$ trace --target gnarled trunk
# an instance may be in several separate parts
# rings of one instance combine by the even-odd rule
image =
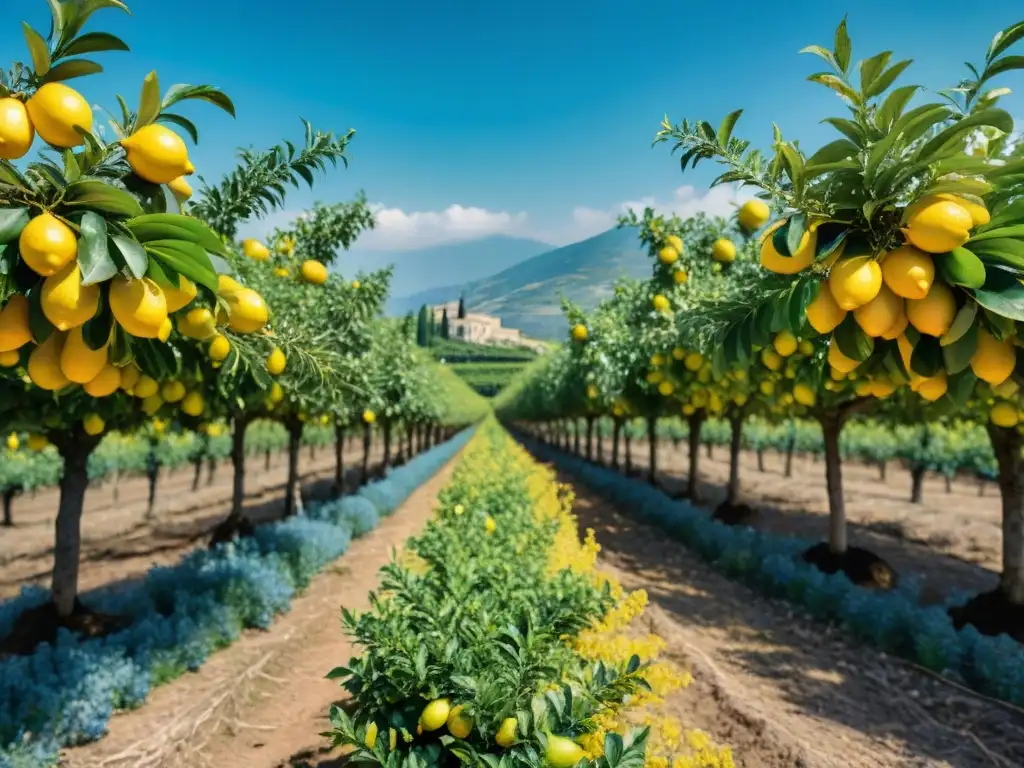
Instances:
[[[285,425],[288,432],[289,441],[288,450],[288,474],[286,484],[284,516],[288,517],[303,513],[303,504],[301,490],[301,480],[299,472],[299,460],[304,424],[298,417],[293,416],[288,419]]]
[[[156,441],[151,439],[147,456],[147,469],[148,491],[147,506],[145,516],[147,519],[151,519],[155,511],[156,495],[159,472],[159,464],[156,452]]]
[[[14,527],[12,512],[13,498],[21,492],[21,486],[14,485],[6,488],[3,492],[3,527]]]
[[[829,547],[834,554],[844,554],[847,549],[847,529],[846,525],[839,440],[844,420],[839,414],[828,412],[818,417],[823,433],[825,457],[827,489],[829,505]]]
[[[231,456],[233,471],[232,505],[228,520],[235,523],[243,518],[243,509],[245,490],[245,435],[248,424],[248,418],[241,414],[235,414],[233,421]]]
[[[688,459],[689,465],[686,495],[692,503],[697,504],[702,502],[699,486],[699,462],[700,456],[699,452],[702,427],[705,420],[705,414],[702,410],[691,414],[688,418]]]
[[[70,617],[77,601],[81,536],[81,518],[86,490],[89,485],[87,467],[89,456],[99,443],[100,437],[86,435],[83,429],[77,428],[71,433],[52,440],[63,460],[64,464],[60,485],[60,498],[55,528],[54,562],[51,584],[51,595],[58,617],[62,619]]]
[[[647,421],[647,425],[649,452],[648,482],[653,486],[657,486],[658,458],[658,445],[656,429],[657,423],[657,417],[649,417]]]
[[[345,426],[340,423],[335,423],[335,469],[334,492],[339,495],[344,495],[344,450],[346,434]]]
[[[1003,557],[1003,567],[999,586],[1013,605],[1024,606],[1024,460],[1021,455],[1022,437],[1016,429],[1009,429],[989,425],[988,430],[999,470],[998,481],[1002,499]]]

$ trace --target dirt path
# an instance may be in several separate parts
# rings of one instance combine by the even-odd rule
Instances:
[[[133,579],[155,565],[175,564],[191,549],[205,544],[210,532],[229,513],[232,490],[232,468],[229,462],[222,462],[210,483],[206,466],[199,487],[193,491],[193,468],[186,467],[160,475],[154,517],[146,519],[148,484],[145,477],[124,478],[118,485],[116,502],[112,483],[88,489],[82,521],[83,538],[79,586],[84,590]],[[0,528],[0,599],[16,594],[23,584],[48,584],[52,568],[53,528],[58,499],[56,491],[48,489],[16,503],[15,528]],[[263,456],[248,458],[245,508],[248,518],[258,522],[279,517],[287,471],[286,453],[273,454],[268,465]],[[306,500],[328,496],[334,477],[334,448],[326,445],[314,453],[303,449],[300,466]],[[358,481],[357,465],[362,459],[362,447],[354,444],[345,451],[346,479],[351,489]],[[379,449],[371,453],[374,464],[381,458]]]
[[[878,468],[852,462],[843,462],[844,495],[851,544],[871,549],[891,563],[900,574],[914,574],[922,582],[922,598],[927,602],[936,601],[956,590],[974,594],[995,588],[1001,566],[1001,512],[997,489],[989,483],[988,494],[979,498],[977,481],[954,480],[947,494],[944,481],[931,475],[925,480],[923,503],[910,503],[910,473],[891,461],[885,481],[880,479]],[[793,477],[784,477],[784,457],[769,451],[764,454],[764,472],[759,471],[755,453],[743,452],[740,463],[741,501],[754,507],[758,515],[752,524],[757,529],[821,540],[827,531],[828,506],[823,464],[803,455],[794,457]],[[700,490],[709,510],[724,500],[729,471],[727,447],[715,447],[711,460],[702,445],[700,461]],[[670,441],[661,441],[659,448],[659,484],[669,492],[684,491],[688,469],[688,452],[685,443],[677,447]],[[648,443],[633,441],[633,466],[645,472],[648,465]],[[605,462],[611,461],[610,441],[606,441]]]
[[[900,661],[844,640],[838,631],[797,614],[786,604],[765,600],[745,587],[724,578],[660,532],[621,515],[610,504],[568,476],[562,479],[574,483],[581,528],[594,527],[603,549],[602,558],[628,588],[646,588],[651,599],[651,628],[669,642],[669,656],[693,671],[695,683],[668,703],[684,723],[704,730],[735,748],[737,765],[746,768],[801,766],[808,768],[870,768],[894,766],[920,768],[1011,768],[1024,764],[1024,715],[925,674]]]
[[[155,690],[140,710],[120,714],[111,721],[109,734],[100,742],[66,751],[63,766],[69,768],[266,768],[313,766],[324,768],[336,764],[318,733],[328,730],[327,709],[346,695],[337,683],[323,679],[328,670],[348,662],[354,650],[340,630],[340,607],[367,609],[369,592],[377,587],[378,569],[387,563],[393,551],[418,532],[432,514],[436,497],[451,475],[457,456],[370,534],[354,542],[346,554],[313,581],[310,587],[267,632],[246,632],[236,644],[213,656],[201,670]]]

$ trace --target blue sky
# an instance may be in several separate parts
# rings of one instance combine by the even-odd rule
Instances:
[[[387,2],[344,0],[128,0],[135,16],[100,11],[90,27],[119,33],[134,51],[98,55],[107,72],[75,83],[94,102],[113,107],[117,91],[135,103],[143,75],[156,68],[165,87],[175,82],[212,83],[225,89],[237,103],[237,121],[201,104],[188,110],[201,129],[201,142],[191,153],[199,172],[213,180],[230,168],[238,145],[267,146],[284,138],[301,139],[300,115],[324,130],[356,129],[349,170],[333,172],[314,190],[293,194],[281,221],[317,199],[326,202],[348,199],[361,187],[382,209],[380,230],[368,238],[365,247],[401,249],[494,232],[532,236],[560,244],[602,231],[624,203],[651,201],[685,211],[727,206],[727,191],[705,199],[711,166],[683,175],[666,146],[649,147],[662,115],[719,120],[731,109],[746,108],[736,133],[762,144],[770,139],[772,121],[809,147],[832,139],[831,129],[818,123],[824,116],[844,114],[840,100],[804,78],[817,69],[816,59],[796,52],[809,43],[830,44],[835,27],[849,7],[855,61],[887,48],[916,62],[902,81],[937,88],[955,84],[965,60],[980,61],[993,33],[1018,19],[1009,2],[965,5],[941,0],[861,0],[856,3],[762,2],[690,3],[679,0],[573,0]],[[49,17],[44,0],[15,0],[0,10],[0,50],[21,56],[25,50],[18,22],[25,18],[46,33]],[[997,82],[1024,93],[1024,74],[1012,73]],[[1021,95],[1014,93],[1003,105],[1021,116]]]

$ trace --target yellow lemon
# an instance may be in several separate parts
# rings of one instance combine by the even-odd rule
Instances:
[[[1016,362],[1016,355],[1014,347],[1010,340],[1000,341],[983,329],[979,329],[976,349],[970,361],[972,370],[977,377],[994,386],[1002,384],[1010,377],[1014,370]]]
[[[904,235],[911,244],[928,253],[946,253],[962,245],[969,239],[973,221],[971,214],[962,206],[950,200],[927,197],[908,207],[905,217]]]
[[[218,288],[217,292],[220,296],[227,298],[240,291],[244,290],[244,287],[228,275],[224,274],[218,274]]]
[[[210,343],[208,350],[209,357],[215,361],[222,361],[226,359],[231,349],[230,341],[222,335],[216,334]]]
[[[916,385],[916,391],[921,397],[930,402],[936,401],[946,394],[948,387],[948,383],[947,376],[945,371],[941,371],[934,376],[922,379]]]
[[[191,309],[184,317],[177,317],[177,331],[184,336],[198,340],[205,340],[217,335],[214,315],[209,309],[202,307]]]
[[[820,334],[829,334],[845,319],[847,312],[837,304],[827,284],[821,284],[817,296],[808,305],[805,309],[805,314],[810,325]]]
[[[447,699],[442,698],[434,700],[427,704],[420,715],[419,722],[424,731],[432,731],[437,730],[445,725],[450,713],[450,705]]]
[[[157,337],[162,342],[166,342],[169,338],[173,329],[173,324],[169,317],[164,319]]]
[[[269,399],[273,405],[279,403],[284,399],[284,391],[280,384],[273,381],[269,395]]]
[[[883,399],[893,394],[897,388],[895,383],[888,378],[877,378],[869,382],[869,394],[879,399]]]
[[[186,396],[186,386],[181,382],[173,379],[164,382],[160,388],[160,396],[164,402],[173,403],[181,401]]]
[[[107,397],[112,394],[119,388],[121,381],[121,374],[120,370],[107,362],[95,377],[83,385],[84,391],[92,397],[97,398]]]
[[[765,380],[760,383],[759,388],[760,392],[767,397],[773,396],[775,389],[775,385],[773,381],[769,380]]]
[[[109,301],[111,310],[117,322],[128,333],[139,338],[158,338],[168,314],[165,295],[158,285],[149,278],[130,280],[119,275],[110,280]]]
[[[473,718],[465,714],[463,705],[458,705],[452,708],[447,720],[447,726],[450,733],[457,738],[461,739],[465,739],[469,737],[472,731],[473,725]]]
[[[887,286],[883,285],[874,299],[854,310],[854,317],[857,323],[868,336],[875,337],[880,337],[886,334],[896,327],[904,315],[904,300],[893,292]]]
[[[688,280],[688,273],[684,270],[680,269],[676,269],[673,273],[673,279],[675,283],[680,285],[685,284]]]
[[[881,262],[883,278],[887,286],[898,296],[909,299],[922,299],[927,295],[934,280],[935,272],[934,262],[931,255],[910,245],[903,245],[887,253]]]
[[[205,401],[200,392],[192,392],[187,394],[181,402],[181,410],[188,415],[195,417],[199,416],[203,413],[205,406]]]
[[[665,296],[658,294],[653,297],[652,302],[653,309],[658,312],[665,312],[669,310],[670,306],[670,302]]]
[[[674,386],[671,382],[667,381],[661,381],[658,386],[659,393],[663,396],[670,396],[674,391]]]
[[[144,399],[158,394],[160,387],[159,383],[150,376],[143,374],[138,378],[136,383],[133,388],[134,395],[140,399]]]
[[[263,328],[269,319],[269,312],[266,304],[260,294],[250,288],[244,288],[231,294],[226,298],[229,308],[229,327],[240,333],[253,333]]]
[[[41,307],[46,318],[59,330],[66,331],[83,324],[93,317],[98,309],[99,295],[99,285],[83,286],[81,272],[77,261],[68,264],[60,270],[44,280],[40,300]]]
[[[8,450],[12,451],[16,451],[20,445],[20,441],[16,433],[11,432],[8,436],[6,442],[6,446]]]
[[[57,82],[43,85],[26,103],[26,109],[36,132],[44,141],[56,147],[67,148],[82,145],[85,139],[74,129],[76,125],[88,131],[92,131],[93,123],[92,111],[87,102],[78,92],[62,83]]]
[[[665,246],[659,250],[658,255],[659,261],[663,264],[670,265],[676,262],[679,257],[679,252],[674,248],[670,246]]]
[[[776,231],[785,224],[787,220],[780,220],[768,228],[761,237],[760,254],[760,262],[762,267],[770,271],[780,274],[795,274],[810,266],[814,262],[817,243],[817,233],[809,229],[805,229],[796,252],[789,257],[785,257],[776,250],[773,243],[773,236]]]
[[[797,340],[793,334],[788,330],[783,330],[777,334],[773,342],[773,346],[776,352],[783,357],[789,357],[797,351],[799,345]]]
[[[190,199],[193,194],[193,190],[187,181],[184,176],[179,176],[168,183],[169,188],[180,203]]]
[[[27,445],[30,450],[36,451],[40,451],[46,448],[50,444],[48,438],[44,435],[33,433],[28,436]]]
[[[303,280],[310,283],[319,285],[325,283],[328,277],[328,272],[327,268],[323,263],[316,260],[305,260],[300,267],[300,273]]]
[[[267,261],[270,257],[270,251],[260,241],[253,239],[247,239],[242,242],[243,251],[244,255],[257,261]]]
[[[30,354],[27,368],[29,376],[34,384],[42,389],[53,391],[68,386],[70,382],[63,373],[60,364],[60,360],[65,340],[65,334],[55,330],[44,342],[36,347]]]
[[[571,333],[573,340],[577,342],[585,342],[588,338],[588,330],[586,326],[582,324],[577,324],[573,326]]]
[[[352,288],[356,290],[357,290],[361,287],[360,281],[356,280],[353,280],[351,284]]]
[[[376,414],[371,410],[368,409],[363,412],[362,416],[363,420],[366,424],[373,424],[376,419]]]
[[[106,426],[104,421],[97,413],[90,413],[83,418],[83,429],[88,435],[95,436],[102,434]]]
[[[78,246],[75,234],[67,225],[49,213],[43,213],[33,218],[22,231],[19,237],[19,247],[22,259],[36,273],[45,277],[51,276],[77,258]]]
[[[909,323],[922,333],[937,337],[944,335],[950,329],[957,312],[956,300],[953,292],[945,283],[937,282],[932,284],[932,288],[924,299],[906,300],[906,312]]]
[[[375,747],[376,741],[378,734],[378,727],[376,723],[371,721],[368,725],[365,734],[364,743],[367,748],[371,750]]]
[[[982,203],[973,202],[961,197],[948,193],[942,193],[934,196],[937,199],[950,201],[955,203],[966,210],[971,216],[973,227],[978,227],[983,226],[989,223],[991,219],[990,214],[986,207]]]
[[[774,349],[766,348],[761,351],[761,361],[765,367],[772,371],[778,371],[782,365],[782,357]]]
[[[507,748],[512,746],[516,742],[518,721],[516,717],[508,717],[503,720],[496,735],[495,740],[498,745]]]
[[[684,244],[682,239],[677,235],[668,235],[665,240],[667,245],[675,249],[681,255],[684,251]]]
[[[187,306],[197,296],[197,289],[195,284],[183,275],[179,275],[179,283],[177,288],[163,287],[162,289],[165,297],[168,313],[173,313]]]
[[[0,367],[10,368],[16,366],[20,361],[20,352],[17,350],[11,350],[7,351],[0,351]]]
[[[572,768],[585,756],[582,747],[570,739],[561,736],[549,735],[547,739],[547,744],[545,750],[545,760],[554,768]]]
[[[145,126],[120,142],[126,152],[128,162],[135,174],[148,181],[159,184],[168,184],[181,176],[193,173],[195,169],[189,160],[187,147],[184,141],[178,134],[162,125],[153,123]]]
[[[8,160],[18,159],[24,156],[30,149],[35,136],[35,132],[29,117],[25,104],[17,99],[8,97],[0,100],[0,158]]]
[[[131,391],[139,381],[141,376],[141,371],[134,363],[130,363],[119,370],[120,379],[120,388],[126,391]]]
[[[684,357],[684,367],[689,371],[694,372],[701,368],[704,362],[703,356],[697,352],[691,352]]]
[[[999,427],[1006,428],[1012,428],[1017,426],[1020,418],[1018,410],[1013,404],[1006,402],[999,402],[990,409],[989,416],[992,423]]]
[[[759,199],[751,199],[744,203],[739,209],[737,215],[737,219],[740,225],[746,230],[751,232],[761,228],[768,220],[770,216],[770,209],[766,202]]]
[[[857,368],[860,364],[860,362],[847,357],[842,353],[834,337],[830,342],[828,350],[828,361],[832,368],[841,373],[848,374]]]
[[[719,238],[712,244],[711,251],[712,257],[716,262],[723,263],[731,263],[735,260],[736,254],[736,249],[735,245],[731,240],[724,238]]]
[[[868,256],[854,256],[838,261],[831,269],[828,280],[828,286],[838,306],[845,311],[853,310],[870,302],[878,295],[882,284],[882,272],[878,262]]]
[[[29,301],[25,295],[17,293],[11,296],[0,312],[0,352],[11,352],[19,349],[32,339],[29,321]]]
[[[283,278],[287,278],[290,274],[288,269],[283,267],[276,267],[273,269],[273,273],[276,277]]]
[[[106,343],[101,348],[93,350],[85,343],[81,327],[74,327],[67,335],[62,349],[60,361],[61,369],[65,377],[72,382],[80,384],[85,384],[93,380],[108,363],[108,351]]]
[[[813,406],[816,401],[816,394],[812,388],[804,384],[797,383],[793,389],[793,396],[797,403],[809,407]]]
[[[814,345],[808,340],[801,340],[798,345],[798,350],[801,354],[805,356],[811,356],[814,352]]]
[[[680,347],[674,347],[671,353],[672,357],[676,360],[682,360],[685,358],[686,354],[685,350]]]
[[[281,349],[275,346],[266,360],[266,369],[269,374],[273,376],[281,375],[286,367],[286,357]]]

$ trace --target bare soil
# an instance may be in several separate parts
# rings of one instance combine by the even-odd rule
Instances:
[[[153,566],[175,564],[188,551],[207,544],[212,529],[229,513],[232,491],[232,465],[221,461],[211,479],[208,467],[204,463],[198,488],[193,491],[194,473],[192,466],[161,472],[158,481],[154,514],[147,518],[148,484],[146,477],[132,477],[91,487],[87,493],[82,521],[82,546],[79,587],[83,591],[114,583],[127,583]],[[0,527],[0,600],[17,593],[23,584],[48,584],[52,568],[54,527],[59,495],[57,489],[45,489],[15,499],[12,528]],[[264,455],[247,459],[245,513],[255,523],[279,518],[283,509],[283,490],[287,476],[287,456],[285,452],[272,454],[268,468]],[[314,451],[303,449],[300,466],[306,500],[325,497],[330,493],[334,475],[334,446],[323,446]],[[351,489],[358,483],[357,467],[362,457],[361,444],[354,443],[345,451],[346,481]],[[375,448],[370,457],[376,463],[382,454]]]
[[[330,730],[327,711],[333,703],[343,704],[347,694],[335,682],[324,679],[330,670],[349,661],[354,649],[340,629],[341,606],[361,611],[369,607],[368,593],[378,585],[378,571],[408,538],[418,533],[432,514],[437,494],[451,476],[457,456],[371,533],[355,541],[343,557],[313,581],[307,591],[295,600],[289,613],[277,619],[268,632],[246,631],[238,642],[213,656],[200,670],[155,690],[140,709],[119,714],[111,721],[109,734],[98,742],[66,751],[61,765],[67,768],[286,768],[339,766],[341,753],[332,751],[320,733]]]
[[[883,481],[878,468],[844,461],[843,476],[850,545],[867,549],[883,557],[902,577],[913,575],[921,579],[923,602],[937,601],[953,592],[978,593],[996,588],[1002,559],[1001,513],[998,488],[990,483],[981,497],[977,479],[954,478],[948,493],[944,479],[932,476],[925,478],[922,503],[911,503],[910,472],[891,461]],[[764,472],[759,471],[755,452],[743,452],[740,461],[740,501],[756,510],[751,525],[757,529],[821,540],[827,536],[828,506],[823,462],[801,455],[794,456],[792,477],[784,477],[784,455],[764,452]],[[729,470],[727,447],[714,447],[711,460],[702,445],[700,461],[700,489],[705,507],[712,510],[724,499]],[[676,447],[669,440],[658,443],[659,485],[669,492],[682,492],[686,486],[688,452],[685,442]],[[635,440],[632,451],[633,465],[645,469],[648,465],[648,442]],[[605,462],[610,461],[610,441],[606,441]]]
[[[669,708],[685,725],[705,730],[719,742],[734,747],[736,765],[745,768],[801,767],[806,768],[870,768],[895,766],[913,768],[1007,768],[1024,765],[1024,711],[992,701],[930,675],[906,663],[844,639],[839,632],[796,613],[785,603],[766,600],[747,588],[723,577],[657,530],[632,520],[577,482],[576,510],[582,528],[593,527],[601,544],[603,562],[629,589],[646,588],[650,598],[650,629],[668,641],[667,656],[692,672],[695,683],[666,702]]]

